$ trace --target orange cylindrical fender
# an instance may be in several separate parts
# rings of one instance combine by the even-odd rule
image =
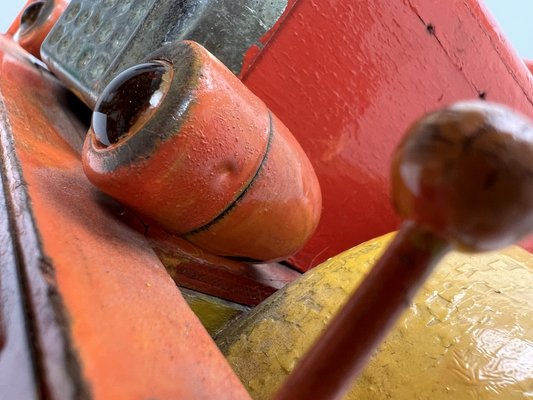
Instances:
[[[169,232],[184,236],[190,241],[215,254],[259,260],[281,259],[298,251],[315,230],[320,215],[321,197],[318,181],[306,155],[287,129],[228,69],[201,46],[193,42],[181,42],[164,47],[151,55],[148,62],[129,69],[115,78],[105,90],[96,105],[91,128],[86,140],[83,153],[84,170],[91,181],[102,190],[157,223]]]

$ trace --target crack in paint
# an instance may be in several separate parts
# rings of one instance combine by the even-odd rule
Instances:
[[[448,51],[441,41],[437,35],[436,29],[434,24],[426,22],[422,16],[417,8],[409,0],[408,3],[410,8],[416,15],[425,27],[428,32],[433,36],[448,59],[456,68],[462,75],[466,80],[471,88],[473,88],[477,96],[481,92],[482,92],[468,76],[464,72],[463,68],[459,65]]]

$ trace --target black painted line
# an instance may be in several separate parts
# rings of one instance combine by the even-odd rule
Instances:
[[[257,180],[268,158],[271,148],[272,142],[274,137],[273,120],[271,112],[268,112],[269,118],[269,133],[267,145],[263,158],[255,174],[249,182],[238,195],[233,202],[228,205],[220,214],[213,218],[210,222],[183,235],[186,238],[207,230],[225,218],[238,204],[245,196]]]

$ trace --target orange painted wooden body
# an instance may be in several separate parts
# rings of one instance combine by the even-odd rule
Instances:
[[[60,83],[45,71],[35,66],[10,38],[0,35],[0,74],[1,112],[0,131],[2,162],[10,179],[5,184],[14,208],[12,234],[21,235],[19,262],[23,272],[27,314],[33,317],[30,349],[35,349],[33,362],[39,392],[45,398],[146,399],[247,399],[248,395],[205,330],[189,308],[145,237],[121,222],[108,205],[112,201],[101,194],[84,176],[78,151],[86,129],[71,110],[74,103]],[[29,396],[18,397],[12,393],[3,398],[33,398]],[[17,338],[9,337],[7,342],[10,347]]]
[[[215,254],[261,260],[283,259],[299,250],[314,231],[321,212],[321,199],[318,181],[309,161],[299,145],[280,121],[228,70],[202,47],[191,41],[162,48],[150,57],[173,64],[173,75],[169,90],[154,113],[145,124],[122,141],[105,148],[99,146],[93,126],[89,132],[83,152],[85,172],[90,180],[103,191],[155,222],[170,232],[181,235],[191,242]]]
[[[482,97],[508,105],[533,117],[533,79],[522,61],[514,52],[477,0],[430,1],[426,0],[376,1],[299,0],[242,80],[284,122],[300,143],[312,162],[320,182],[323,198],[323,212],[317,231],[308,244],[291,260],[299,269],[306,270],[343,250],[397,228],[399,222],[390,205],[388,171],[393,149],[400,142],[402,134],[412,121],[431,110],[458,100]],[[533,249],[532,241],[523,243],[527,249]]]
[[[40,48],[44,40],[54,25],[68,5],[68,0],[45,0],[42,13],[35,22],[33,26],[26,28],[21,25],[21,18],[25,9],[39,0],[28,0],[27,2],[8,30],[8,34],[12,35],[21,47],[36,57],[40,59]]]

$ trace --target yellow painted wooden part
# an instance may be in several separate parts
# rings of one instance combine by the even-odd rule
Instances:
[[[393,399],[402,400],[533,399],[533,256],[516,246],[499,252],[481,255],[450,254],[437,268],[370,362],[362,375],[354,384],[346,399],[369,400]],[[304,353],[375,262],[393,235],[390,234],[360,245],[329,260],[275,294],[242,319],[226,328],[216,340],[232,366],[254,399],[270,399]]]
[[[227,323],[241,314],[249,310],[250,308],[236,303],[231,302],[184,288],[180,288],[182,294],[189,306],[209,333],[211,336],[220,331]]]

